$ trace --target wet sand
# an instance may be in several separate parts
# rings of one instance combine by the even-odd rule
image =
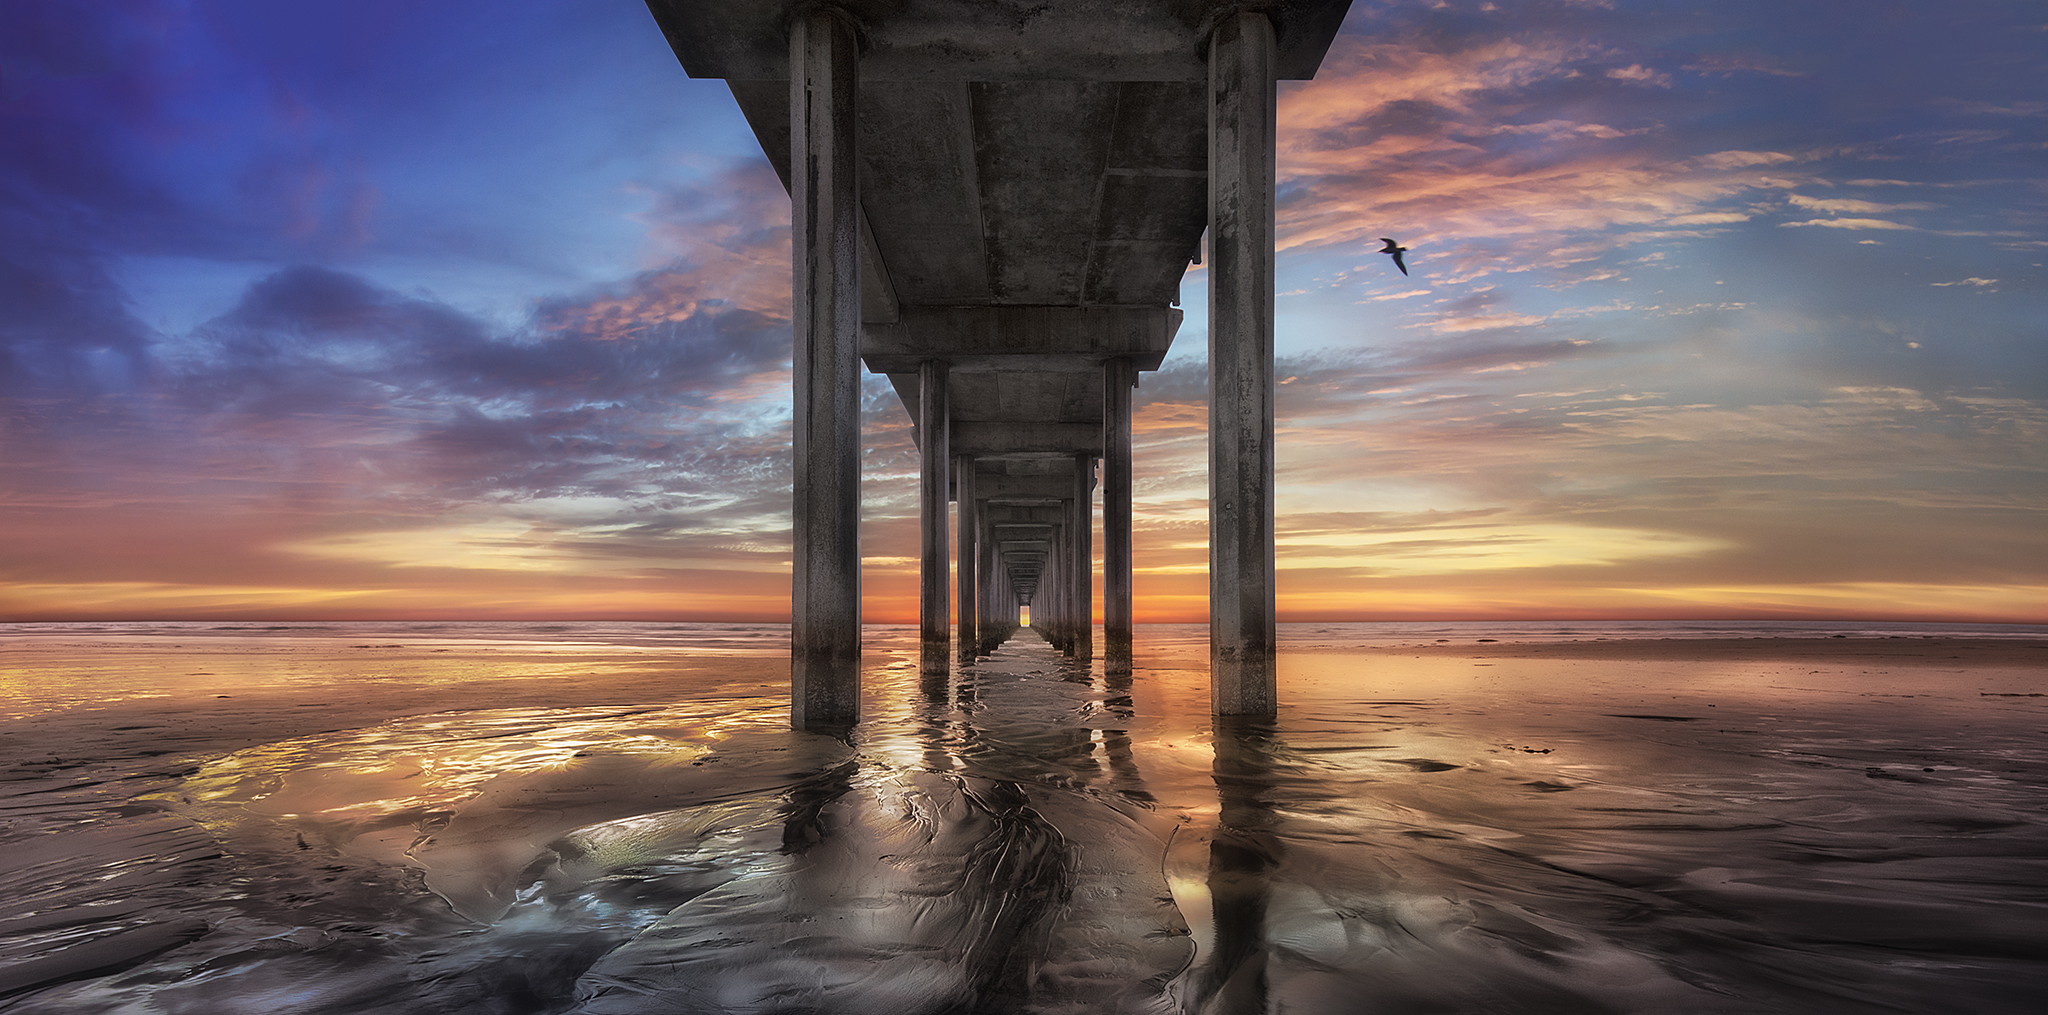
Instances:
[[[1436,641],[1361,650],[1376,655],[1424,654],[1482,658],[1619,660],[1694,663],[1801,661],[1843,666],[2036,668],[2048,667],[2048,641],[2024,639],[1947,638],[1894,636],[1882,638],[1711,638],[1586,640],[1526,642],[1465,639]],[[1289,647],[1295,652],[1315,650],[1313,641]]]
[[[2048,937],[2048,643],[2013,639],[1695,639],[1320,647],[1312,635],[1288,649],[1278,723],[1212,726],[1198,652],[1154,651],[1128,683],[1062,662],[1025,632],[994,659],[935,683],[917,678],[913,644],[886,636],[869,647],[867,720],[845,740],[786,731],[780,655],[438,642],[7,641],[0,697],[0,1012],[1149,1011],[2031,1011],[2048,972],[2037,945]]]

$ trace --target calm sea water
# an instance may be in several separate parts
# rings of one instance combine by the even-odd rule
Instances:
[[[1,635],[10,768],[0,797],[0,1011],[69,1013],[838,1012],[2035,1012],[2048,977],[2048,669],[1927,660],[1910,665],[1414,658],[1364,647],[1474,640],[1790,636],[2043,638],[2048,629],[1954,625],[1482,624],[1288,625],[1279,721],[1217,724],[1208,717],[1203,627],[1147,627],[1129,679],[1061,658],[1026,631],[992,657],[939,677],[918,674],[913,630],[869,630],[863,723],[843,738],[788,731],[781,662],[787,629],[763,624],[13,624]],[[378,718],[210,751],[196,722],[255,728],[349,702],[372,702]]]
[[[628,622],[507,622],[141,622],[0,624],[0,638],[73,638],[101,636],[124,638],[366,638],[386,636],[417,640],[482,641],[684,648],[696,651],[746,650],[787,651],[787,625],[753,624]],[[1484,638],[1520,641],[1797,637],[1924,637],[2039,639],[2048,636],[2048,625],[1887,622],[1744,621],[1581,621],[1559,622],[1468,621],[1450,622],[1293,623],[1278,627],[1283,644],[1325,644],[1337,648]],[[1203,624],[1141,625],[1146,645],[1173,649],[1208,636]],[[885,646],[905,632],[900,626],[869,625],[867,642]]]

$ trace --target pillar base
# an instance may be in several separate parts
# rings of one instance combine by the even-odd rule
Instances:
[[[1246,648],[1241,646],[1214,645],[1212,649],[1211,672],[1213,714],[1218,717],[1235,717],[1247,719],[1271,719],[1277,715],[1277,661],[1272,646]]]
[[[1107,672],[1130,673],[1134,666],[1134,653],[1133,638],[1128,634],[1111,630],[1105,632],[1104,664]]]
[[[842,730],[858,723],[860,707],[860,677],[858,656],[848,659],[840,656],[796,654],[792,658],[792,697],[791,724],[793,728],[812,731]]]

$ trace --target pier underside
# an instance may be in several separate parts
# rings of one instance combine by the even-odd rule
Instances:
[[[691,76],[723,78],[793,197],[796,430],[793,721],[804,726],[849,724],[858,715],[858,365],[888,376],[915,424],[921,456],[921,627],[928,671],[985,651],[1014,630],[1022,606],[1054,646],[1083,658],[1094,653],[1091,595],[1097,491],[1101,491],[1105,666],[1126,672],[1132,666],[1130,389],[1165,358],[1181,322],[1180,279],[1206,256],[1210,267],[1212,680],[1219,714],[1271,714],[1273,703],[1272,378],[1275,81],[1312,76],[1348,7],[1348,0],[1288,0],[1256,6],[1200,0],[1124,0],[1048,5],[999,0],[852,0],[836,5],[649,0],[656,19]]]

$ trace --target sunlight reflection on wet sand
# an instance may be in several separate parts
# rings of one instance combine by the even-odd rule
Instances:
[[[918,676],[913,632],[878,631],[867,650],[865,720],[847,739],[789,731],[775,656],[495,645],[134,647],[15,657],[15,678],[69,689],[15,708],[0,870],[0,1010],[88,1012],[911,1012],[2031,1011],[2048,930],[2043,713],[2039,667],[1883,670],[1789,659],[1603,659],[1305,651],[1286,656],[1278,722],[1211,724],[1199,642],[1163,640],[1127,681],[1062,661],[1026,631],[994,658],[937,681]],[[93,697],[107,686],[168,698]]]

